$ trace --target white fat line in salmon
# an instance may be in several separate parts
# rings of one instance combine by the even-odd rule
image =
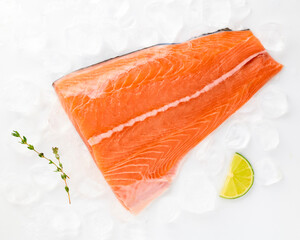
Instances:
[[[180,99],[165,105],[162,107],[148,112],[134,118],[125,123],[121,124],[118,126],[104,133],[102,133],[96,136],[94,136],[88,139],[88,142],[91,146],[97,144],[103,140],[103,139],[111,137],[113,133],[119,132],[123,130],[125,127],[129,127],[134,125],[135,123],[143,121],[148,118],[151,117],[156,116],[159,112],[164,112],[170,108],[177,107],[180,103],[184,103],[189,101],[198,97],[203,93],[207,92],[225,80],[230,77],[246,64],[254,58],[261,54],[266,53],[266,50],[263,51],[259,52],[252,55],[247,58],[239,64],[234,68],[200,90],[197,91],[193,94],[189,96],[184,97]]]

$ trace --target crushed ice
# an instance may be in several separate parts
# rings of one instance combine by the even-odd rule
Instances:
[[[41,239],[75,239],[82,237],[92,239],[147,239],[148,233],[146,227],[149,221],[154,221],[163,226],[174,223],[180,217],[182,211],[198,214],[214,210],[219,186],[213,181],[225,172],[224,164],[234,150],[258,148],[269,153],[279,145],[279,133],[270,121],[280,117],[287,113],[288,103],[285,93],[276,88],[266,88],[240,109],[237,116],[203,141],[189,153],[175,182],[165,195],[156,200],[140,217],[133,216],[115,199],[79,137],[73,128],[57,99],[51,86],[52,81],[73,70],[138,48],[164,42],[183,41],[206,32],[211,32],[228,26],[238,30],[246,28],[244,22],[251,13],[251,9],[245,0],[195,0],[179,1],[169,0],[163,1],[133,2],[120,0],[103,2],[94,0],[64,1],[57,0],[49,1],[39,7],[38,11],[24,11],[24,3],[12,0],[0,0],[1,20],[3,33],[0,40],[0,50],[13,58],[5,61],[13,60],[14,68],[6,69],[7,73],[2,83],[3,93],[0,97],[5,106],[4,110],[16,121],[7,123],[10,128],[26,129],[32,141],[44,148],[50,148],[47,144],[43,144],[44,139],[62,148],[66,169],[70,169],[72,175],[71,190],[74,194],[75,203],[70,206],[55,204],[55,198],[48,198],[49,194],[63,194],[58,176],[49,171],[48,165],[36,163],[34,157],[23,156],[28,151],[12,141],[7,143],[7,148],[15,153],[17,168],[24,168],[24,162],[33,163],[23,175],[6,175],[12,165],[2,166],[0,188],[1,193],[8,203],[29,208],[31,212],[32,231]],[[253,30],[268,50],[279,52],[284,49],[284,40],[280,23],[266,23]],[[262,185],[270,185],[279,181],[283,177],[280,169],[273,159],[267,157],[254,162],[256,181]],[[21,74],[11,74],[17,65]],[[49,88],[41,90],[45,82]],[[98,202],[104,205],[97,210]],[[222,141],[213,141],[216,136]],[[24,28],[23,20],[28,26]],[[26,64],[32,62],[34,67]],[[30,0],[25,3],[31,5]]]

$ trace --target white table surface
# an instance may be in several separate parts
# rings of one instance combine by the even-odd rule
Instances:
[[[293,240],[300,239],[300,162],[299,158],[300,88],[299,78],[300,74],[299,56],[300,2],[295,0],[253,0],[244,5],[244,1],[223,1],[157,1],[151,5],[149,1],[87,1],[5,0],[0,2],[0,80],[3,87],[0,97],[1,120],[0,219],[0,240],[59,239],[153,239],[157,240],[236,239],[248,240],[252,239]],[[213,31],[226,26],[241,28],[249,28],[259,35],[263,35],[264,26],[274,26],[279,29],[278,49],[269,52],[285,66],[282,72],[263,89],[252,103],[260,102],[258,97],[274,87],[288,98],[288,112],[279,118],[266,119],[254,111],[245,115],[239,114],[230,119],[212,136],[214,147],[225,159],[220,173],[207,177],[213,183],[216,197],[211,200],[215,203],[200,214],[175,206],[170,211],[164,214],[164,206],[168,206],[168,200],[177,201],[184,178],[192,172],[201,171],[193,154],[189,155],[177,179],[169,190],[138,217],[130,216],[121,208],[93,163],[91,157],[59,105],[51,85],[54,80],[71,71],[99,61],[156,43],[181,41],[208,31]],[[224,147],[218,140],[227,127],[235,121],[243,122],[248,128],[255,127],[255,120],[249,121],[255,114],[276,128],[280,139],[278,147],[266,152],[258,147],[252,134],[249,144],[240,151],[255,163],[259,157],[272,159],[283,177],[278,183],[267,186],[258,180],[248,194],[240,199],[231,201],[217,198],[217,193],[234,149]],[[72,205],[68,207],[62,183],[48,165],[18,144],[9,134],[13,128],[25,134],[35,145],[49,155],[51,146],[56,145],[60,147],[65,169],[69,169]],[[252,12],[244,20],[230,20],[224,8],[230,6],[242,6],[240,11],[232,11],[232,19],[239,18],[242,10]],[[222,16],[216,18],[212,14],[221,5]],[[211,12],[202,6],[210,3],[217,3]]]

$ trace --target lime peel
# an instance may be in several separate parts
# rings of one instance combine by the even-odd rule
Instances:
[[[244,156],[239,153],[235,153],[232,160],[230,168],[228,173],[223,187],[220,194],[220,197],[228,199],[235,199],[240,197],[244,195],[249,191],[253,184],[254,180],[254,172],[252,167],[250,163]]]

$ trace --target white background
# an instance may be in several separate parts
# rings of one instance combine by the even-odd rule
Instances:
[[[0,54],[1,108],[0,209],[0,239],[6,240],[27,239],[193,239],[274,239],[300,239],[300,186],[299,135],[300,131],[299,56],[300,2],[295,0],[282,1],[278,0],[225,1],[178,1],[120,1],[18,0],[0,0]],[[197,149],[190,154],[172,187],[139,216],[130,216],[118,203],[93,163],[91,157],[59,105],[51,85],[54,80],[78,68],[157,43],[182,41],[205,32],[213,31],[226,26],[237,29],[249,28],[255,32],[275,58],[284,65],[284,70],[248,103],[260,107],[260,100],[267,91],[280,90],[278,101],[287,97],[289,111],[279,118],[269,117],[255,108],[248,112],[236,114],[209,137],[208,151],[223,159],[216,174],[207,174],[202,167],[216,168],[197,159]],[[273,164],[267,166],[275,168],[267,180],[258,180],[247,195],[237,200],[222,200],[217,196],[232,154],[236,150],[241,151],[255,165],[262,158],[270,158]],[[68,206],[62,183],[49,166],[19,144],[9,134],[14,128],[28,137],[29,141],[46,154],[51,156],[51,146],[57,145],[60,149],[65,168],[71,177],[70,184],[72,205]],[[278,147],[267,152],[261,149],[252,130],[260,121],[265,121],[278,131],[280,141]],[[235,150],[222,142],[222,137],[236,121],[242,123],[250,134],[239,137],[247,143],[238,143]],[[208,185],[199,182],[199,186],[210,194],[210,198],[181,190],[187,178],[198,172],[202,174],[191,179],[195,184],[190,189],[197,191],[197,179],[204,180]],[[185,201],[196,200],[202,208],[194,204],[186,208]],[[278,181],[282,177],[278,183],[267,186],[266,181]],[[189,199],[183,198],[182,194],[187,194]]]

